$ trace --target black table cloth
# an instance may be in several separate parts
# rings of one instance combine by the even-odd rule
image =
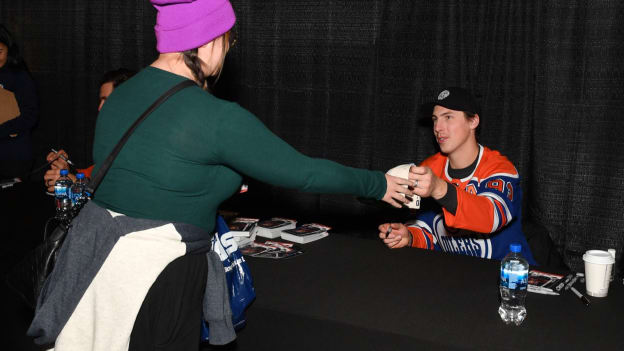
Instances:
[[[314,350],[356,349],[361,350],[395,350],[420,349],[433,350],[470,349],[507,350],[599,349],[612,350],[624,349],[622,327],[624,320],[624,291],[621,280],[612,282],[607,298],[591,298],[591,306],[584,306],[569,290],[560,296],[541,295],[529,293],[526,300],[527,318],[520,327],[503,324],[497,312],[500,301],[498,294],[499,261],[413,249],[389,250],[379,241],[332,234],[327,238],[303,246],[304,254],[290,259],[278,260],[247,257],[255,283],[257,299],[248,310],[248,325],[239,333],[236,345],[239,350]],[[574,286],[585,294],[584,284],[578,283]]]

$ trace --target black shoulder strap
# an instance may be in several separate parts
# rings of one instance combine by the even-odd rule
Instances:
[[[196,85],[196,83],[190,80],[185,80],[171,88],[163,94],[150,106],[147,109],[132,125],[126,132],[109,155],[104,161],[96,174],[92,179],[87,186],[86,191],[93,195],[95,191],[101,182],[120,151],[136,128],[161,104],[171,96],[183,89],[190,86]]]

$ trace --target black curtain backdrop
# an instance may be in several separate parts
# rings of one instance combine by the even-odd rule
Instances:
[[[507,155],[522,175],[524,215],[547,226],[557,249],[571,268],[582,271],[582,253],[588,248],[616,248],[621,258],[624,241],[624,120],[624,42],[624,2],[618,0],[500,1],[412,0],[310,1],[232,0],[237,14],[238,43],[228,56],[216,94],[238,102],[258,116],[272,130],[306,155],[328,158],[351,166],[385,170],[400,163],[419,162],[436,151],[427,112],[420,107],[445,86],[463,86],[475,91],[482,106],[480,142]],[[40,122],[34,133],[36,156],[42,162],[50,147],[65,148],[79,165],[89,165],[96,113],[99,78],[105,71],[119,67],[139,69],[157,58],[153,29],[155,11],[147,0],[68,1],[14,0],[0,3],[0,19],[17,37],[39,88],[41,104]],[[252,183],[246,203],[261,206],[271,200],[296,213],[368,218],[382,210],[347,196],[313,195]]]

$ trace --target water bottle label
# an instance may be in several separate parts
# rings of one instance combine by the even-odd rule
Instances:
[[[71,199],[73,204],[76,204],[79,200],[81,196],[81,193],[73,192],[70,188],[69,195]]]
[[[520,290],[524,290],[527,288],[528,278],[528,270],[515,271],[506,267],[501,270],[501,285],[505,287],[510,289],[514,289],[519,288]]]
[[[55,184],[54,190],[55,196],[58,197],[64,197],[68,195],[68,190],[66,186],[56,185]]]

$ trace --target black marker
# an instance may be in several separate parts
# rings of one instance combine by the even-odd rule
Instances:
[[[576,274],[565,286],[564,290],[568,290],[568,289],[572,288],[573,284],[577,281],[578,277]]]
[[[590,301],[582,294],[576,289],[574,287],[570,287],[570,289],[581,301],[582,302],[587,306],[590,304]]]
[[[389,235],[392,231],[392,227],[390,224],[386,231],[386,237],[387,239]]]
[[[558,284],[554,288],[555,291],[560,292],[570,281],[575,275],[575,273],[570,273]]]

